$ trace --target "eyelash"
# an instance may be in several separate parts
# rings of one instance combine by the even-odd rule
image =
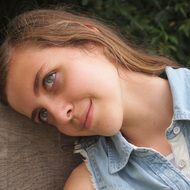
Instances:
[[[47,74],[44,78],[42,82],[43,86],[46,90],[51,90],[53,87],[55,83],[56,77],[56,73],[54,72],[50,72],[52,73]],[[48,121],[48,113],[47,109],[43,108],[42,107],[39,111],[38,116],[39,121],[43,123],[47,123]]]

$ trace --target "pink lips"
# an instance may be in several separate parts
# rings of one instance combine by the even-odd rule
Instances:
[[[82,128],[90,128],[92,117],[92,102],[90,99],[89,105],[86,111],[85,112],[85,113],[82,119]]]

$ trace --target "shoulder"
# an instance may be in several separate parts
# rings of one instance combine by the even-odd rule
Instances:
[[[83,163],[81,164],[74,169],[66,182],[64,188],[64,190],[84,190],[82,189],[89,190],[96,190],[93,187],[91,180],[91,175],[88,170],[85,164],[86,163]]]

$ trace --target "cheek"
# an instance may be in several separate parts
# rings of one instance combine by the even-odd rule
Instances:
[[[105,101],[103,105],[103,102],[100,107],[99,106],[97,111],[98,117],[96,118],[99,118],[98,121],[97,125],[100,131],[101,131],[100,135],[104,135],[109,136],[113,135],[120,131],[121,128],[123,123],[123,111],[121,101],[120,99],[113,99],[110,101]]]
[[[92,95],[93,92],[93,95],[96,91],[94,90],[97,89],[98,80],[94,80],[93,76],[90,76],[90,73],[84,72],[75,72],[65,77],[65,85],[64,83],[65,93],[71,98],[73,98],[85,95]]]
[[[98,68],[94,67],[84,67],[80,66],[83,68],[76,68],[71,70],[70,73],[65,76],[65,80],[66,80],[65,85],[71,94],[88,93],[90,94],[88,95],[101,95],[102,97],[102,94],[106,95],[114,92],[119,90],[119,86],[118,73],[113,70],[103,68],[99,67]]]
[[[57,128],[58,130],[59,131],[63,134],[67,135],[72,136],[72,134],[73,126],[69,125],[70,124],[64,125],[66,124],[62,125],[64,124],[54,124],[53,126]]]
[[[81,136],[86,136],[93,135],[95,134],[90,131],[82,131],[79,129],[78,128],[76,125],[65,125],[67,126],[63,125],[65,126],[56,126],[57,129],[63,134],[70,136],[76,137]]]

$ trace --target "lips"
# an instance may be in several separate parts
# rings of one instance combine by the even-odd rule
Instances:
[[[82,118],[81,127],[84,128],[90,128],[92,117],[92,101],[90,100],[89,104],[86,110],[85,111],[85,112]]]

